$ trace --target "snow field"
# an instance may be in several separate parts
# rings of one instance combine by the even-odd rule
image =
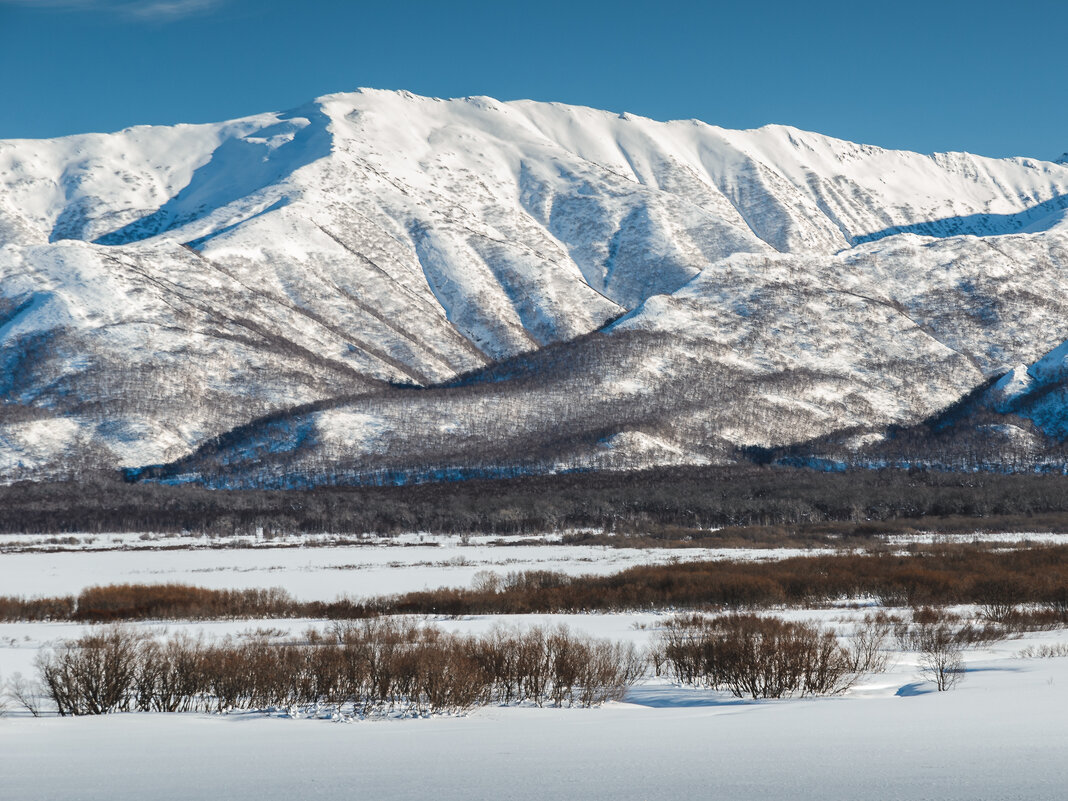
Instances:
[[[789,799],[793,801],[849,799],[1060,799],[1068,776],[1068,658],[1019,658],[1023,649],[1068,645],[1068,631],[1035,632],[965,651],[967,674],[957,689],[939,694],[919,674],[915,654],[897,653],[885,673],[868,677],[842,697],[743,702],[723,692],[679,686],[653,676],[631,689],[624,701],[593,709],[483,708],[466,715],[419,719],[342,722],[250,713],[222,715],[136,713],[93,718],[32,718],[11,704],[0,722],[0,798],[27,799],[266,799],[313,798],[456,799]],[[606,573],[635,564],[679,558],[713,558],[711,550],[635,551],[551,545],[491,546],[484,539],[436,541],[413,534],[394,546],[0,553],[0,585],[5,593],[71,593],[86,585],[119,581],[184,581],[214,587],[284,586],[298,597],[329,599],[341,593],[374,593],[469,583],[478,570],[546,569]],[[578,633],[648,646],[669,613],[633,612],[617,614],[520,615],[422,619],[428,624],[462,634],[482,634],[494,627],[565,626]],[[32,674],[40,651],[88,630],[78,624],[0,623],[0,681]],[[244,620],[150,623],[140,627],[159,637],[186,633],[211,639],[267,631],[286,638],[330,623],[312,620]],[[836,628],[843,635],[876,606],[844,604],[830,608],[772,610],[768,613]],[[796,551],[724,551],[718,558],[780,558]]]
[[[1024,646],[1065,642],[1064,632],[1043,632],[967,653],[967,678],[952,692],[934,693],[907,657],[841,698],[743,702],[718,692],[677,687],[662,679],[635,686],[624,702],[593,709],[488,708],[460,717],[344,723],[249,714],[227,716],[127,714],[99,718],[35,719],[14,714],[0,720],[0,782],[4,797],[24,799],[204,798],[277,799],[296,797],[422,799],[431,791],[436,798],[741,799],[1060,799],[1068,771],[1063,755],[1067,746],[1068,658],[1022,659],[1014,657]],[[430,622],[455,631],[481,632],[493,625],[567,624],[575,631],[646,643],[655,631],[657,614],[518,616],[499,621],[484,617]],[[53,637],[77,636],[81,627],[43,624],[0,624],[2,670],[26,669],[38,649]],[[257,627],[256,622],[152,625],[154,631],[200,630],[213,637]],[[841,624],[864,610],[794,610],[790,616]],[[312,621],[269,621],[264,625],[296,632]]]
[[[282,587],[297,599],[332,601],[340,596],[367,597],[443,587],[469,586],[477,573],[488,570],[504,575],[512,571],[547,570],[576,574],[609,574],[637,565],[715,559],[779,559],[813,552],[805,549],[617,549],[601,546],[534,545],[494,546],[486,544],[463,545],[457,537],[435,543],[344,547],[141,550],[0,553],[0,594],[30,596],[75,594],[87,586],[118,583],[186,583],[213,589]]]

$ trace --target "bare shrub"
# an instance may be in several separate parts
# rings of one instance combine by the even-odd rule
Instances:
[[[187,711],[195,707],[197,695],[203,683],[203,641],[180,634],[162,644],[152,641],[145,643],[135,677],[136,708],[164,712]]]
[[[578,696],[572,700],[582,706],[593,706],[612,700],[622,700],[628,688],[646,674],[648,660],[630,643],[614,643],[603,641],[589,641]]]
[[[866,615],[862,623],[857,626],[853,633],[848,649],[851,659],[851,672],[858,677],[885,672],[890,658],[890,652],[887,646],[893,634],[893,620],[883,612],[875,615]]]
[[[667,623],[656,647],[662,652],[659,661],[669,666],[676,679],[682,683],[700,685],[727,690],[737,697],[774,698],[796,695],[827,695],[843,693],[863,674],[883,669],[886,663],[884,644],[889,635],[889,624],[881,623],[865,626],[851,648],[842,646],[834,632],[804,623],[790,622],[778,618],[736,614],[716,617],[692,616],[674,618]]]
[[[965,647],[991,641],[987,638],[1000,638],[1004,636],[1003,630],[987,627],[975,627],[964,622],[960,616],[943,609],[923,607],[913,610],[912,625],[902,622],[895,628],[900,648],[919,653],[918,665],[922,677],[935,683],[937,690],[942,691],[950,689],[962,680],[965,668],[962,653]]]
[[[1017,658],[1053,658],[1068,657],[1068,643],[1060,642],[1052,644],[1045,644],[1037,646],[1029,646],[1018,652]]]
[[[39,717],[41,712],[40,699],[44,693],[44,689],[39,683],[26,679],[19,671],[11,675],[6,685],[6,696],[22,707],[34,717]]]
[[[1014,577],[997,577],[995,578],[982,578],[974,581],[970,590],[973,597],[979,605],[982,616],[993,623],[1005,623],[1016,610],[1017,606],[1026,600],[1029,594],[1022,581]]]
[[[41,678],[60,715],[94,715],[126,710],[130,708],[131,690],[138,667],[143,639],[139,633],[123,628],[113,628],[102,632],[88,634],[76,641],[63,643],[58,650],[40,653],[37,664]]]
[[[1068,620],[1068,581],[1062,577],[1060,581],[1055,578],[1047,579],[1047,583],[1040,599],[1051,611],[1060,616],[1064,620]]]

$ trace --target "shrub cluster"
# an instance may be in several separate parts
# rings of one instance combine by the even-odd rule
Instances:
[[[634,567],[612,575],[572,577],[543,571],[508,575],[497,585],[484,585],[469,589],[444,589],[410,593],[388,601],[389,610],[396,613],[484,614],[713,607],[740,609],[783,605],[815,605],[843,598],[875,597],[886,605],[981,604],[993,616],[1010,615],[1020,604],[1040,604],[1054,616],[1068,615],[1068,546],[1040,547],[1008,551],[994,551],[968,546],[916,550],[907,554],[853,553],[795,557],[778,561],[753,562],[713,561]]]
[[[98,586],[85,589],[76,597],[71,617],[81,622],[97,622],[175,618],[200,619],[269,617],[282,618],[292,616],[299,605],[281,588],[212,590],[188,585],[171,584],[129,584]]]
[[[329,602],[315,601],[304,602],[293,598],[282,588],[251,589],[211,589],[189,585],[171,583],[167,584],[121,584],[90,587],[75,596],[29,598],[14,596],[0,596],[0,621],[46,620],[94,623],[167,619],[202,620],[300,617],[339,620],[366,618],[388,611],[388,600],[360,602],[344,599]]]
[[[989,622],[1017,622],[1020,627],[1047,627],[1068,619],[1068,546],[1043,546],[1004,552],[958,545],[897,554],[846,553],[796,557],[779,561],[754,562],[710,561],[634,567],[612,575],[576,576],[542,570],[483,576],[472,588],[442,588],[360,601],[304,602],[292,598],[283,590],[212,590],[184,585],[114,585],[86,589],[78,597],[33,599],[0,597],[0,620],[39,619],[86,621],[299,617],[340,620],[365,618],[385,614],[510,614],[712,607],[738,609],[784,605],[816,605],[843,598],[874,597],[889,606],[979,604]],[[1042,608],[1021,611],[1025,605],[1037,605]]]
[[[159,642],[131,629],[111,626],[41,654],[37,662],[41,681],[60,715],[91,715],[134,710],[171,712],[253,710],[274,708],[359,715],[453,713],[496,702],[564,706],[591,706],[620,697],[645,671],[645,659],[630,645],[578,636],[564,628],[511,631],[497,629],[483,637],[460,636],[398,620],[380,619],[336,624],[330,633],[312,630],[302,642],[277,642],[263,636],[214,642],[176,636]]]
[[[0,596],[0,621],[23,621],[70,620],[74,617],[76,606],[76,599],[72,596],[27,598],[15,596]]]
[[[886,663],[884,644],[890,632],[889,625],[869,623],[856,634],[850,647],[843,646],[834,632],[808,623],[786,621],[779,618],[735,614],[712,617],[696,615],[674,618],[667,622],[654,647],[654,662],[681,683],[730,691],[735,697],[768,698],[845,693],[862,675],[883,671]]]

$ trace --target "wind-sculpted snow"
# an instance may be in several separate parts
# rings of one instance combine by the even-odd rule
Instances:
[[[1068,165],[1025,159],[994,160],[960,153],[925,155],[885,150],[779,126],[734,132],[695,121],[666,122],[556,104],[471,98],[446,100],[367,90],[324,97],[297,109],[211,125],[133,128],[113,134],[0,144],[0,476],[53,475],[94,466],[133,466],[197,456],[170,472],[194,477],[226,466],[226,483],[291,482],[531,471],[733,459],[745,448],[799,442],[843,428],[911,424],[950,405],[990,377],[1034,360],[1067,338]]]
[[[1061,223],[1068,205],[1068,195],[1060,195],[1017,213],[995,214],[974,214],[958,217],[927,221],[905,226],[896,226],[854,238],[854,244],[860,244],[878,240],[900,233],[909,233],[937,237],[945,237],[970,234],[975,236],[998,235],[1019,232],[1036,232],[1046,230]]]
[[[301,114],[301,110],[278,116],[277,121],[242,136],[225,139],[213,153],[210,160],[194,172],[186,186],[153,213],[130,223],[95,240],[98,244],[117,245],[142,240],[208,217],[215,217],[213,231],[221,214],[241,215],[245,208],[260,206],[272,209],[281,208],[286,202],[284,182],[296,169],[328,156],[330,151],[330,138],[326,128],[328,120],[316,106]]]

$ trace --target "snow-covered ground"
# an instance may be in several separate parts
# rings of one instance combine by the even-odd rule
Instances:
[[[940,694],[919,673],[916,654],[896,652],[887,672],[866,679],[841,698],[743,702],[721,692],[677,686],[665,678],[650,678],[631,689],[624,701],[593,709],[485,708],[463,716],[347,722],[247,713],[226,716],[136,713],[94,718],[32,718],[10,701],[0,724],[0,799],[284,799],[295,798],[472,799],[859,799],[1060,799],[1068,778],[1068,657],[1020,658],[1026,647],[1068,643],[1068,631],[1031,633],[964,652],[967,674],[959,687]],[[298,597],[319,598],[466,583],[480,570],[550,569],[605,573],[634,564],[681,558],[779,558],[796,550],[624,550],[544,544],[500,547],[481,540],[433,540],[412,535],[391,546],[0,553],[0,593],[69,593],[89,584],[114,581],[187,581],[211,587],[285,586]],[[667,613],[637,612],[614,614],[486,616],[427,618],[426,623],[461,633],[481,634],[494,626],[566,625],[574,631],[646,647],[655,636]],[[18,673],[31,677],[39,650],[86,631],[80,624],[0,623],[0,683]],[[284,637],[327,623],[312,620],[149,623],[143,627],[160,636],[185,632],[210,638],[267,630]],[[846,630],[872,607],[843,605],[830,608],[781,610],[774,613]]]
[[[0,722],[1,778],[7,797],[20,799],[211,798],[232,799],[474,799],[816,799],[1029,799],[1062,799],[1068,770],[1063,709],[1068,700],[1068,675],[1061,664],[1044,670],[993,676],[949,694],[857,701],[837,700],[758,705],[649,708],[622,704],[594,710],[493,709],[467,718],[349,725],[250,718],[127,716],[91,719]]]
[[[297,599],[331,601],[340,597],[361,598],[428,589],[470,586],[476,575],[487,570],[502,575],[530,570],[554,570],[572,575],[613,573],[638,565],[707,560],[775,560],[832,551],[828,549],[794,548],[693,548],[636,549],[560,544],[544,538],[506,540],[518,544],[498,545],[496,537],[410,534],[386,539],[367,538],[362,545],[330,545],[332,535],[290,537],[271,540],[248,538],[217,539],[129,534],[79,535],[58,538],[47,535],[0,535],[0,595],[43,596],[74,594],[89,586],[118,583],[183,583],[215,589],[281,587]],[[882,543],[904,546],[913,543],[996,543],[1015,548],[1033,543],[1067,544],[1067,534],[1039,533],[923,534],[879,538]]]
[[[465,716],[347,723],[246,714],[228,716],[128,714],[99,718],[35,719],[13,712],[0,721],[0,796],[15,799],[213,798],[242,799],[322,798],[455,799],[487,798],[678,799],[1059,799],[1067,779],[1068,658],[1023,659],[1016,656],[1025,646],[1066,641],[1065,632],[1045,632],[966,653],[968,675],[955,690],[938,694],[920,678],[913,659],[904,654],[889,671],[840,698],[742,703],[719,692],[681,688],[657,679],[633,689],[624,702],[593,709],[488,708]],[[561,621],[582,632],[645,643],[656,629],[658,615],[638,614],[510,618],[509,625]],[[53,637],[76,636],[80,627],[43,624],[0,625],[0,670],[28,670],[39,647]],[[216,636],[256,627],[254,623],[168,625],[168,632],[192,627]],[[480,632],[495,621],[483,617],[436,622],[450,629]],[[860,612],[824,610],[792,613],[835,623]],[[279,627],[298,630],[310,621],[286,621]]]
[[[804,549],[739,549],[713,548],[659,549],[618,549],[601,546],[535,545],[493,546],[476,540],[466,545],[458,538],[427,538],[424,543],[409,540],[407,544],[333,547],[88,551],[0,553],[0,595],[40,596],[75,593],[88,586],[116,583],[184,583],[216,589],[282,587],[301,600],[333,600],[341,596],[366,597],[448,586],[469,586],[477,573],[488,569],[503,575],[513,571],[550,570],[576,574],[607,574],[642,564],[662,564],[677,560],[733,559],[778,559],[812,552]]]

